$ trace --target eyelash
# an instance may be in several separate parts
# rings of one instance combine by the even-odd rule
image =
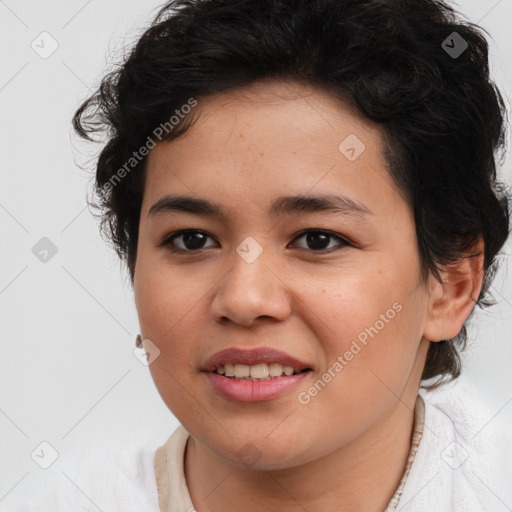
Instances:
[[[189,254],[199,253],[211,247],[208,247],[195,250],[191,250],[178,248],[173,245],[173,240],[188,233],[201,233],[210,238],[213,238],[204,231],[196,229],[184,229],[168,234],[163,240],[160,245],[165,247],[170,251],[174,253]],[[310,233],[313,233],[326,235],[330,238],[336,238],[342,243],[341,247],[350,246],[352,245],[348,240],[334,233],[327,230],[315,229],[309,229],[299,232],[292,241],[293,242],[301,238]],[[333,247],[319,250],[307,249],[300,247],[300,249],[315,253],[323,254],[328,252],[332,252]]]

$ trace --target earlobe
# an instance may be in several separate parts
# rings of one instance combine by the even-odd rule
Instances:
[[[423,336],[427,339],[434,342],[453,338],[459,334],[460,330],[476,304],[482,288],[484,275],[483,265],[484,261],[484,241],[480,238],[472,251],[457,263],[443,267],[441,274],[442,283],[437,282],[434,277],[430,276],[433,281],[430,292],[429,308]]]

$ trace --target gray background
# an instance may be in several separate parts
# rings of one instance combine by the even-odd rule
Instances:
[[[132,354],[138,325],[131,289],[116,257],[100,237],[96,223],[86,206],[86,193],[92,175],[76,165],[93,165],[95,155],[71,134],[70,120],[80,101],[95,88],[108,65],[119,60],[123,47],[134,42],[149,22],[162,2],[135,0],[53,0],[47,3],[33,0],[0,0],[0,152],[1,158],[0,217],[0,309],[2,349],[0,367],[0,507],[6,508],[24,494],[42,470],[30,455],[45,440],[61,455],[46,472],[54,472],[59,485],[72,485],[59,474],[67,457],[80,444],[129,432],[152,438],[155,447],[163,442],[178,424],[161,400],[146,367]],[[463,379],[477,385],[479,394],[500,418],[512,422],[512,380],[510,366],[512,359],[512,286],[509,242],[504,263],[493,288],[499,304],[483,313],[478,310],[470,324],[470,345],[465,355]],[[512,35],[506,21],[512,19],[512,0],[464,0],[455,5],[472,21],[480,23],[491,35],[491,70],[507,100],[512,88]],[[42,263],[31,250],[45,236],[58,248],[55,255]],[[501,169],[501,178],[512,183],[510,155]],[[30,46],[34,40],[39,52],[51,51],[51,44],[59,44],[56,52],[44,59]],[[52,36],[39,36],[44,30]]]

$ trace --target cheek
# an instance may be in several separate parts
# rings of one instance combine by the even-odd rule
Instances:
[[[158,279],[158,273],[148,272],[147,276],[141,276],[141,285],[137,291],[137,308],[141,330],[144,336],[155,343],[160,351],[158,356],[149,367],[152,378],[161,397],[171,412],[178,418],[199,417],[203,412],[200,406],[201,398],[196,389],[198,372],[196,364],[197,354],[196,342],[202,318],[207,314],[205,310],[204,290],[201,285],[187,286],[176,276],[166,275],[165,280],[161,274]]]
[[[181,384],[185,384],[190,375],[197,370],[195,366],[197,348],[194,344],[201,325],[201,320],[206,314],[206,302],[204,285],[196,280],[184,280],[178,269],[164,272],[156,266],[147,266],[141,265],[135,290],[135,298],[138,317],[143,336],[155,343],[160,352],[158,357],[150,366],[150,370],[160,392],[164,387],[171,395],[179,391],[179,387],[172,377],[178,378]]]
[[[301,292],[301,302],[307,304],[313,314],[324,322],[325,329],[330,335],[325,338],[330,349],[344,352],[349,349],[352,340],[357,339],[363,342],[373,334],[377,334],[373,328],[377,323],[377,331],[390,330],[389,325],[396,322],[398,306],[392,307],[396,302],[400,303],[403,298],[399,288],[394,285],[393,280],[394,276],[389,272],[387,274],[377,268],[372,268],[368,265],[361,265],[348,270],[344,269],[339,272],[334,271],[330,273],[329,279],[321,279],[321,287],[318,282],[310,281],[309,286],[303,286]]]
[[[309,387],[303,388],[299,401],[301,410],[317,420],[326,439],[343,437],[343,442],[347,443],[369,427],[396,405],[397,399],[406,385],[413,369],[419,342],[421,337],[418,333],[417,319],[413,319],[416,305],[407,300],[407,294],[396,290],[392,293],[380,292],[378,287],[351,287],[345,282],[344,293],[326,290],[310,296],[314,308],[309,315],[310,319],[318,315],[328,324],[328,328],[321,322],[316,322],[315,333],[325,352],[325,364]]]
[[[308,316],[313,324],[311,328],[323,345],[326,369],[331,368],[341,356],[343,371],[336,372],[346,376],[337,380],[340,386],[359,387],[363,382],[366,387],[369,381],[377,381],[380,376],[393,390],[401,388],[409,377],[421,339],[422,313],[426,306],[420,293],[410,292],[417,286],[415,274],[404,269],[399,272],[392,266],[386,270],[368,266],[363,270],[346,274],[316,288],[312,285],[304,293],[302,299],[310,308]]]
[[[154,258],[145,260],[142,258],[137,269],[134,289],[136,306],[142,328],[145,336],[149,338],[153,336],[161,341],[166,342],[168,338],[172,339],[174,330],[182,323],[187,321],[187,312],[194,314],[195,307],[200,306],[201,300],[204,294],[204,285],[199,280],[183,277],[189,274],[181,270],[179,266],[172,268],[161,263]]]

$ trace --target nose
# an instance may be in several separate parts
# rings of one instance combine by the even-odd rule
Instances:
[[[235,252],[233,259],[233,266],[221,280],[211,306],[212,313],[217,322],[225,323],[229,321],[245,327],[250,327],[259,322],[271,322],[284,321],[291,313],[290,291],[286,284],[286,279],[279,275],[275,265],[265,255],[265,250],[255,261],[248,263]]]

